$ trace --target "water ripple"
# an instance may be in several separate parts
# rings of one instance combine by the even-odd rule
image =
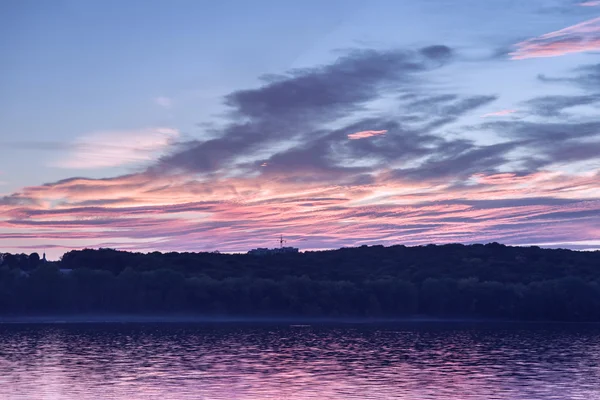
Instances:
[[[240,399],[442,399],[471,400],[600,399],[600,329],[595,327],[561,328],[505,328],[429,326],[362,326],[295,328],[287,326],[152,324],[88,324],[80,325],[0,325],[0,398],[9,400],[34,399],[178,399]]]

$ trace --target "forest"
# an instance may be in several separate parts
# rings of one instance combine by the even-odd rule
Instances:
[[[69,251],[58,262],[46,262],[37,254],[0,254],[0,316],[46,315],[181,315],[250,317],[389,318],[427,317],[438,318],[466,318],[541,321],[600,321],[600,251],[588,252],[532,247],[514,247],[491,243],[470,245],[457,244],[417,246],[365,246],[324,251],[263,255],[202,253],[136,253],[106,249]]]

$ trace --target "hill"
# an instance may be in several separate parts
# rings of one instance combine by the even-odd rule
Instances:
[[[544,249],[537,247],[513,247],[493,243],[484,245],[432,245],[415,247],[397,246],[366,246],[326,251],[258,256],[242,254],[189,253],[133,253],[107,249],[70,251],[58,263],[42,263],[37,255],[3,255],[0,270],[0,314],[7,315],[107,313],[148,314],[182,314],[230,316],[272,317],[392,317],[426,316],[450,318],[492,318],[526,320],[600,321],[600,252],[582,252],[560,249]]]

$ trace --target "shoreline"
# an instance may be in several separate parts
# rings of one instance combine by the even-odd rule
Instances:
[[[6,316],[0,317],[0,325],[17,324],[47,324],[51,325],[72,324],[137,324],[141,323],[166,324],[255,324],[267,325],[271,324],[296,326],[325,325],[405,325],[438,324],[449,325],[453,324],[520,325],[600,325],[600,321],[523,320],[510,320],[477,318],[437,318],[433,317],[379,318],[361,318],[341,317],[337,318],[297,317],[247,317],[225,316],[220,317],[183,315],[172,316],[162,315],[56,315],[54,316]]]

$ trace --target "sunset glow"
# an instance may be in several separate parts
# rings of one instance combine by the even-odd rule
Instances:
[[[600,160],[600,19],[595,1],[569,2],[545,9],[546,2],[526,2],[512,11],[497,0],[438,13],[433,4],[389,4],[393,11],[382,12],[378,5],[351,6],[330,4],[316,23],[298,4],[297,26],[270,23],[214,25],[212,17],[174,17],[158,8],[143,26],[123,26],[100,37],[90,32],[84,45],[78,41],[88,30],[66,23],[77,20],[82,26],[112,26],[113,14],[100,12],[101,1],[85,12],[75,6],[35,31],[35,18],[27,26],[4,23],[4,36],[17,35],[27,50],[5,48],[11,76],[5,79],[0,168],[0,249],[15,252],[46,251],[52,259],[73,248],[107,247],[136,251],[203,251],[244,252],[253,247],[274,247],[280,234],[301,250],[372,244],[406,244],[496,242],[590,249],[600,248]],[[121,22],[136,16],[139,10],[124,5]],[[207,39],[211,34],[222,39],[218,47]],[[247,5],[239,5],[249,13],[259,13]],[[263,12],[282,13],[277,7]]]

